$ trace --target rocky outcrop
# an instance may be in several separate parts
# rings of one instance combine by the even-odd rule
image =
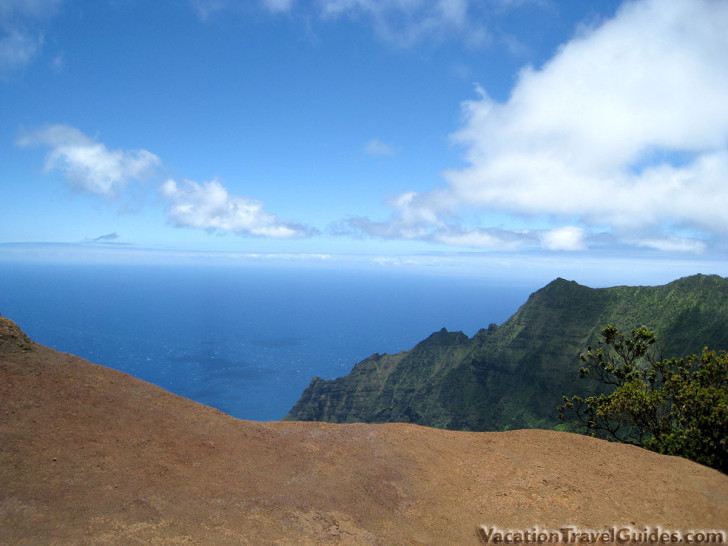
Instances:
[[[23,351],[28,351],[32,349],[33,344],[29,337],[12,321],[0,315],[0,351],[8,352]]]

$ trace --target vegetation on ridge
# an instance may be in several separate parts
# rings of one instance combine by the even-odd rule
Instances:
[[[615,388],[612,392],[584,398],[580,396],[564,397],[564,404],[558,408],[560,418],[572,417],[590,435],[643,447],[660,453],[684,457],[728,473],[728,354],[712,352],[704,348],[701,355],[659,360],[655,356],[653,349],[656,339],[655,334],[644,327],[633,329],[630,337],[620,333],[617,328],[609,325],[602,330],[603,339],[595,350],[591,347],[580,357],[587,365],[580,370],[580,376]]]
[[[554,409],[568,393],[586,397],[605,392],[599,385],[579,380],[580,355],[586,346],[595,344],[604,325],[611,324],[623,331],[645,326],[657,334],[656,353],[679,357],[700,352],[704,346],[728,348],[728,279],[717,276],[695,275],[661,286],[624,286],[595,289],[559,278],[531,295],[526,303],[502,325],[492,325],[469,338],[461,332],[438,331],[410,350],[395,354],[375,354],[357,364],[348,375],[332,380],[314,378],[285,419],[339,422],[406,422],[457,430],[504,430],[520,428],[566,428]]]

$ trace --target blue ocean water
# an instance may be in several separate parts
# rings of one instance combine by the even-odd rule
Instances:
[[[441,328],[464,331],[469,336],[493,322],[501,324],[524,302],[534,286],[510,286],[488,280],[351,270],[137,265],[46,265],[13,263],[0,265],[0,314],[15,321],[34,341],[127,373],[240,418],[252,420],[278,420],[285,415],[314,376],[330,379],[348,374],[354,364],[376,352],[391,353],[406,350]]]

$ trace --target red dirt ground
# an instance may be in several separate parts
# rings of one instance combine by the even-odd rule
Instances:
[[[594,531],[627,525],[637,530],[658,526],[673,531],[728,529],[728,476],[686,460],[573,434],[536,430],[490,433],[452,432],[404,424],[379,425],[241,421],[124,374],[33,343],[10,321],[0,317],[0,544],[479,544],[479,525],[519,530],[556,529],[569,525]]]

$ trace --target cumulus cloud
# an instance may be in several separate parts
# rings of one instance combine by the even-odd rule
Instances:
[[[23,132],[16,142],[19,146],[43,146],[48,148],[45,163],[45,172],[60,171],[76,190],[113,200],[126,195],[131,191],[130,182],[141,180],[159,171],[163,166],[160,158],[147,150],[111,150],[74,127],[59,124],[48,126],[36,131]],[[169,205],[167,212],[168,219],[174,226],[229,231],[245,235],[276,238],[304,237],[314,234],[315,230],[293,223],[281,221],[273,214],[264,210],[261,202],[248,197],[230,195],[225,187],[217,180],[200,184],[189,179],[180,184],[169,178],[161,187],[161,193]],[[93,241],[107,241],[117,238],[116,232],[98,238]]]
[[[543,231],[539,233],[539,237],[542,247],[548,250],[565,250],[569,251],[586,249],[586,243],[587,231],[582,228],[574,226],[565,226],[559,228]]]
[[[200,183],[189,180],[179,183],[170,178],[162,185],[161,192],[170,204],[167,215],[172,224],[178,227],[186,227],[203,229],[231,231],[243,235],[277,238],[290,238],[310,236],[312,231],[298,224],[283,222],[273,214],[263,210],[263,205],[260,201],[244,196],[230,195],[225,187],[217,180]]]
[[[89,193],[109,199],[115,199],[131,180],[139,180],[149,175],[161,164],[161,160],[154,154],[146,150],[109,150],[104,144],[97,142],[72,126],[60,125],[51,125],[39,130],[22,134],[16,143],[21,146],[44,146],[49,148],[45,163],[45,172],[60,171],[76,190]]]
[[[522,70],[507,102],[492,100],[481,87],[477,99],[463,103],[463,127],[452,136],[465,150],[466,167],[444,172],[445,187],[422,195],[407,194],[406,200],[419,203],[419,218],[432,214],[428,235],[442,229],[443,208],[451,213],[467,205],[484,213],[512,214],[513,224],[524,218],[548,219],[556,229],[539,234],[540,246],[549,249],[578,249],[586,246],[589,233],[609,232],[619,240],[661,249],[694,251],[704,246],[700,239],[728,237],[728,114],[728,65],[722,52],[728,50],[728,3],[711,0],[644,0],[625,3],[614,18],[596,27],[584,29],[541,68],[527,67]],[[401,226],[407,221],[402,208],[396,208],[391,224]],[[698,238],[679,236],[687,230],[697,234]],[[444,202],[434,205],[436,195]]]
[[[44,27],[56,12],[57,7],[62,0],[3,0],[0,4],[0,75],[24,67],[35,59],[41,52],[44,42]]]

